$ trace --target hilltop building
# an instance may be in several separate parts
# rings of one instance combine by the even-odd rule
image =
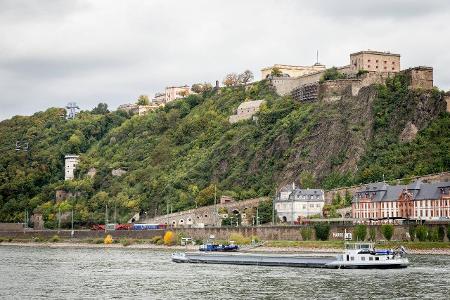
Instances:
[[[419,180],[408,185],[399,185],[391,186],[383,182],[369,184],[357,191],[352,201],[352,217],[356,219],[378,221],[392,219],[434,220],[450,217],[450,182],[424,183]]]
[[[261,76],[263,79],[271,76],[273,70],[275,69],[281,72],[281,77],[297,77],[313,73],[320,71],[324,71],[326,69],[325,65],[317,63],[311,66],[298,66],[290,65],[276,64],[270,67],[266,67],[261,70]]]
[[[370,72],[393,72],[395,73],[400,71],[400,54],[394,54],[389,52],[385,52],[366,50],[368,51],[361,51],[354,53],[350,54],[350,64],[352,72],[357,72],[361,70],[365,70]]]
[[[284,222],[295,222],[300,218],[307,218],[316,215],[322,216],[322,211],[325,204],[325,194],[323,190],[319,189],[300,189],[293,184],[281,188],[275,201],[275,210],[277,211],[277,215],[280,220]]]
[[[186,85],[182,86],[176,86],[166,87],[165,92],[165,103],[167,103],[173,101],[177,99],[182,98],[191,94],[190,86]]]
[[[297,76],[285,75],[287,71],[283,72],[281,76],[269,76],[270,81],[279,95],[291,95],[295,100],[302,101],[315,101],[320,100],[326,102],[332,102],[341,99],[341,95],[349,89],[352,96],[357,96],[361,89],[372,84],[377,84],[384,83],[387,78],[391,77],[400,72],[406,75],[409,80],[409,88],[414,89],[418,88],[427,89],[433,88],[433,69],[430,67],[417,67],[404,70],[401,70],[400,58],[400,54],[385,52],[368,50],[366,51],[361,51],[350,54],[349,64],[336,68],[338,72],[344,75],[342,79],[331,80],[323,82],[321,80],[325,72],[325,68],[316,68],[315,72],[311,69],[305,70],[305,74]],[[264,73],[263,77],[268,73]]]
[[[237,109],[236,114],[237,115],[232,115],[228,118],[230,123],[235,123],[243,120],[247,120],[252,118],[254,114],[255,114],[260,110],[260,106],[266,101],[263,100],[253,100],[249,101],[246,101],[240,104]]]
[[[129,104],[124,104],[119,106],[118,109],[119,110],[127,111],[140,116],[145,115],[149,112],[154,111],[160,107],[162,105],[159,105],[151,103],[152,104],[147,105]]]
[[[70,180],[74,179],[74,172],[79,162],[79,156],[77,155],[66,155],[65,158],[65,180]]]
[[[164,106],[165,102],[166,102],[165,100],[166,98],[165,93],[156,93],[154,98],[152,100],[152,104],[158,105],[160,106]]]

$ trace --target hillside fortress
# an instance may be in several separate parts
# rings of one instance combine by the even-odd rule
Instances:
[[[433,89],[433,68],[422,66],[401,70],[400,58],[400,54],[368,50],[351,53],[349,57],[349,65],[334,68],[339,75],[338,79],[326,81],[323,78],[327,71],[324,65],[317,63],[310,67],[283,65],[277,64],[271,67],[262,68],[261,72],[262,78],[268,78],[279,95],[290,95],[295,99],[301,101],[313,101],[322,100],[328,102],[340,100],[342,94],[347,90],[351,91],[352,96],[357,96],[361,88],[374,84],[381,84],[388,78],[393,76],[398,73],[402,73],[406,75],[408,79],[410,88]]]

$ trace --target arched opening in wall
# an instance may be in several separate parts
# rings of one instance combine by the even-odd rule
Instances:
[[[286,216],[283,216],[282,218],[282,222],[287,222],[287,220]]]
[[[184,222],[184,220],[182,219],[181,220],[180,218],[179,223],[181,226]]]
[[[238,215],[240,212],[236,209],[235,208],[232,212],[233,214]]]

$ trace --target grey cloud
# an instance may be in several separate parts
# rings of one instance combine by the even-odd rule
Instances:
[[[371,0],[367,1],[355,0],[323,0],[319,1],[312,1],[308,4],[296,2],[300,7],[304,7],[319,15],[324,15],[332,18],[336,20],[345,21],[346,18],[353,18],[369,20],[372,19],[407,19],[427,16],[444,12],[450,10],[450,2],[443,0],[381,0],[375,1]]]
[[[328,66],[347,64],[349,52],[370,48],[402,53],[402,66],[427,65],[435,66],[435,82],[442,88],[450,88],[450,78],[446,72],[450,66],[450,58],[446,51],[450,46],[450,41],[443,37],[450,36],[450,28],[447,24],[450,10],[448,1],[355,1],[303,1],[247,0],[210,1],[202,0],[179,1],[169,0],[139,1],[89,0],[82,1],[30,0],[8,1],[0,0],[0,120],[16,114],[28,114],[54,106],[63,106],[69,101],[75,101],[84,109],[91,109],[100,101],[108,103],[111,108],[136,99],[139,94],[151,95],[169,85],[221,80],[226,73],[251,69],[259,79],[259,68],[277,63],[305,65],[315,63],[315,51],[320,50],[320,61]]]
[[[11,77],[18,77],[26,79],[33,79],[43,80],[55,78],[78,76],[86,75],[84,74],[97,71],[106,72],[122,67],[132,65],[138,62],[132,57],[120,57],[108,59],[100,57],[58,58],[35,57],[31,58],[10,59],[6,61],[0,62],[0,68],[2,68],[4,72],[8,72]]]
[[[40,20],[51,21],[63,18],[79,10],[86,9],[90,6],[87,2],[78,0],[71,0],[67,1],[61,0],[0,0],[0,19],[6,20],[4,19],[12,20],[15,22],[34,22],[40,19]]]

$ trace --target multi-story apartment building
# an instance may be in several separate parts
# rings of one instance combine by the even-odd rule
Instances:
[[[398,219],[431,220],[436,220],[450,217],[450,182],[426,183],[418,181],[407,185],[401,185],[391,186],[383,182],[369,184],[356,192],[352,202],[352,215],[354,219],[369,220]]]

